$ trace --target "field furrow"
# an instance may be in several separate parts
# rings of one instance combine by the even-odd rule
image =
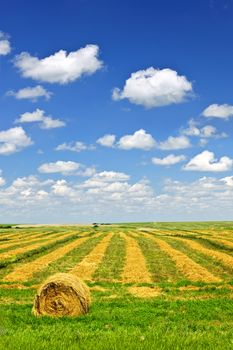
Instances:
[[[148,270],[146,264],[145,257],[144,257],[140,248],[137,242],[134,238],[130,237],[123,233],[121,234],[124,239],[125,239],[126,243],[126,259],[124,269],[122,273],[121,278],[122,282],[127,283],[152,283],[153,281],[151,275]]]
[[[5,276],[3,280],[8,282],[19,281],[24,282],[32,278],[34,273],[40,271],[44,269],[50,264],[55,261],[63,257],[69,252],[79,246],[89,238],[90,237],[84,237],[78,239],[55,250],[31,262],[24,264],[22,264],[14,269],[12,272]]]
[[[182,239],[175,239],[172,237],[167,237],[163,239],[175,249],[181,252],[186,255],[192,260],[198,264],[202,266],[207,270],[214,276],[219,277],[219,279],[224,280],[228,280],[231,278],[231,274],[222,264],[215,260],[213,258],[202,253],[197,250],[192,249],[183,242]]]
[[[118,234],[114,234],[108,246],[104,256],[101,263],[93,276],[95,280],[110,281],[115,281],[119,280],[121,274],[124,266],[125,254],[125,240]]]
[[[160,248],[156,242],[151,240],[150,238],[142,234],[135,237],[139,245],[146,260],[148,268],[151,274],[152,278],[154,282],[175,282],[182,279],[180,278],[182,277],[177,269],[175,262],[163,251]]]
[[[170,245],[166,242],[161,239],[153,237],[152,239],[159,245],[160,249],[167,253],[170,257],[175,263],[177,267],[177,268],[188,280],[193,281],[214,282],[218,282],[221,280],[213,275],[206,269],[200,265],[195,262],[186,255],[183,253],[175,249]]]
[[[104,257],[106,250],[111,239],[113,235],[113,234],[110,233],[104,237],[101,241],[101,242],[97,244],[94,248],[78,265],[73,268],[70,272],[85,280],[92,280],[92,278],[96,270]]]
[[[210,249],[205,247],[199,243],[192,240],[186,239],[182,239],[182,243],[183,242],[188,246],[193,249],[198,251],[206,255],[211,257],[216,260],[217,260],[223,264],[223,265],[232,270],[233,270],[233,257],[225,253],[217,251],[217,250]]]
[[[60,233],[55,233],[51,234],[46,234],[48,235],[43,234],[39,234],[33,235],[29,237],[16,240],[17,241],[10,242],[3,244],[0,245],[0,255],[2,251],[3,250],[10,250],[18,247],[19,246],[31,244],[41,241],[41,242],[51,238],[51,237],[53,238],[60,237],[58,236],[62,234]]]
[[[37,242],[39,243],[32,244],[22,247],[17,248],[6,252],[0,253],[0,260],[4,260],[17,255],[20,254],[45,246],[50,243],[53,242],[58,242],[58,241],[73,235],[72,233],[65,233],[67,234],[60,235],[56,238],[50,238],[42,242]]]

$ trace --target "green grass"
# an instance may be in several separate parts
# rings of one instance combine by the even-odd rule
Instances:
[[[108,247],[107,248],[105,255],[102,262],[97,270],[94,275],[94,278],[98,280],[118,280],[120,279],[120,275],[123,269],[125,261],[125,242],[123,238],[121,238],[119,234],[115,234],[112,238]]]
[[[182,239],[178,241],[177,240],[173,240],[170,238],[164,237],[163,239],[168,243],[174,248],[180,251],[186,255],[194,261],[204,267],[211,273],[216,276],[220,277],[222,279],[226,280],[230,280],[232,277],[232,271],[233,270],[229,269],[218,261],[207,255],[189,247],[183,242],[182,243]]]
[[[175,264],[168,255],[159,249],[158,245],[148,237],[149,238],[141,236],[136,238],[143,253],[146,259],[148,269],[152,276],[154,282],[172,282],[182,279],[177,269]]]
[[[49,265],[46,269],[34,274],[33,278],[27,283],[25,284],[30,285],[32,285],[38,283],[39,283],[50,275],[51,275],[57,272],[67,272],[78,264],[86,255],[90,253],[93,248],[103,239],[104,235],[98,236],[96,236],[92,233],[90,233],[90,238],[78,247],[74,249],[70,252],[54,262]]]
[[[216,244],[205,238],[214,232],[218,233],[222,231],[233,232],[233,222],[178,223],[155,223],[136,223],[113,225],[101,225],[95,229],[91,227],[43,227],[16,229],[0,229],[0,240],[4,240],[5,234],[20,232],[23,236],[32,233],[73,232],[72,236],[58,243],[49,244],[45,247],[16,257],[6,266],[0,261],[0,278],[23,262],[29,262],[70,242],[80,234],[85,232],[89,235],[89,239],[67,254],[61,257],[40,272],[36,273],[30,281],[24,284],[29,289],[4,289],[0,287],[0,349],[7,350],[106,350],[154,350],[223,350],[233,349],[233,291],[230,287],[233,283],[232,275],[228,269],[212,258],[204,255],[186,246],[181,239],[177,241],[171,238],[173,234],[185,233],[185,238],[194,239],[204,246],[216,250],[232,255],[232,251],[220,243]],[[109,231],[114,234],[106,251],[105,255],[94,276],[96,280],[89,283],[90,287],[100,287],[91,291],[92,297],[92,303],[90,311],[87,315],[75,318],[63,318],[57,319],[46,317],[36,318],[31,313],[35,291],[31,286],[39,283],[49,275],[59,271],[66,272],[82,260],[100,241]],[[136,239],[145,257],[147,266],[153,277],[154,283],[140,285],[161,287],[161,294],[155,298],[147,299],[140,299],[131,295],[128,289],[132,284],[124,284],[114,281],[119,280],[125,261],[125,240],[117,233],[122,231],[128,234],[134,231],[140,233],[137,229],[149,228],[161,230],[164,234],[153,233],[203,266],[215,275],[223,278],[223,282],[212,284],[184,280],[169,257],[159,249],[155,242],[150,240],[151,232],[140,236]],[[191,288],[180,289],[186,286]],[[192,286],[200,289],[191,289]]]
[[[10,350],[20,349],[35,350],[63,350],[83,349],[87,350],[138,349],[231,349],[233,345],[233,306],[231,301],[222,299],[176,301],[156,300],[146,300],[142,301],[131,297],[107,301],[95,300],[88,315],[73,319],[65,318],[60,319],[42,318],[35,318],[31,313],[31,304],[19,305],[0,305],[1,324],[0,329],[0,348]]]

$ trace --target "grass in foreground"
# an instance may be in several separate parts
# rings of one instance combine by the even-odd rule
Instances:
[[[104,296],[96,296],[89,314],[79,318],[69,319],[71,318],[54,319],[45,317],[36,319],[31,313],[31,304],[18,304],[0,305],[0,348],[10,350],[20,349],[35,350],[43,350],[48,349],[52,350],[79,349],[97,350],[112,349],[188,349],[231,349],[233,345],[233,308],[232,301],[219,298],[217,292],[215,297],[207,300],[165,300],[161,298],[150,300],[142,300],[128,296],[112,299],[104,299]],[[21,293],[21,300],[32,298],[32,292],[26,291],[17,291],[15,297]]]
[[[233,284],[231,271],[215,259],[185,245],[181,239],[175,240],[176,232],[184,234],[188,239],[200,242],[203,246],[232,256],[232,251],[218,244],[213,245],[206,237],[226,232],[229,237],[233,236],[233,223],[138,223],[104,226],[97,228],[94,233],[93,228],[56,227],[57,232],[88,232],[90,238],[77,248],[52,263],[45,269],[35,274],[31,280],[18,286],[13,283],[0,282],[0,349],[13,350],[73,350],[77,349],[90,350],[128,350],[147,349],[166,350],[233,349]],[[60,271],[68,271],[88,255],[108,232],[114,233],[102,260],[94,274],[94,280],[89,283],[93,300],[90,313],[84,317],[55,319],[46,317],[40,318],[34,317],[31,312],[35,291],[32,285],[39,283],[50,274]],[[153,234],[166,242],[215,275],[221,277],[222,281],[214,283],[203,281],[191,282],[180,273],[172,260],[149,238]],[[126,263],[126,239],[119,232],[129,233],[134,232],[138,234],[130,236],[136,240],[155,283],[120,283],[122,272]],[[14,257],[0,272],[1,277],[19,265],[28,262],[55,250],[71,241],[67,240],[34,252],[33,254]],[[135,287],[158,291],[157,297],[141,299],[129,293]],[[5,233],[10,234],[11,230],[1,229],[5,232],[0,234],[0,238],[5,239]],[[18,231],[27,233],[39,230],[26,228]],[[51,228],[41,228],[41,232],[51,232]],[[144,236],[138,228],[147,230]],[[97,236],[102,232],[102,237]]]

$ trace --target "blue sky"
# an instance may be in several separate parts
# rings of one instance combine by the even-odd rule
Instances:
[[[109,221],[231,220],[233,212],[233,164],[232,135],[233,125],[232,72],[233,52],[232,40],[233,32],[233,0],[175,1],[163,0],[151,1],[87,1],[28,1],[2,0],[0,7],[0,222],[40,222],[49,223]]]

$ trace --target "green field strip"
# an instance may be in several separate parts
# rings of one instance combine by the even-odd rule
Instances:
[[[23,247],[31,245],[38,242],[45,242],[45,241],[50,239],[53,237],[54,239],[62,235],[64,235],[64,233],[58,232],[56,233],[50,233],[36,234],[34,238],[34,235],[33,235],[29,237],[21,239],[19,239],[15,242],[8,243],[0,245],[0,255],[1,257],[1,253],[10,251],[19,247]]]
[[[220,262],[214,259],[213,258],[202,253],[189,247],[180,239],[165,238],[164,240],[168,243],[174,248],[181,251],[194,261],[204,267],[211,273],[215,276],[218,277],[223,280],[229,280],[232,276],[232,274],[228,271],[226,269]]]
[[[76,234],[75,235],[69,236],[66,238],[61,240],[55,241],[47,245],[33,250],[20,255],[9,261],[4,262],[0,262],[0,283],[5,283],[3,280],[5,276],[13,272],[13,270],[20,266],[22,264],[32,262],[41,257],[52,252],[61,247],[74,241],[78,238],[82,238],[86,237],[84,235],[80,236]],[[91,237],[93,235],[91,234],[87,234],[87,237]],[[3,266],[1,266],[2,263]]]
[[[13,233],[10,237],[6,237],[1,241],[0,242],[0,248],[1,250],[1,246],[6,244],[7,243],[12,243],[18,244],[23,241],[27,239],[29,239],[35,236],[42,235],[40,236],[47,235],[58,234],[66,231],[61,230],[44,230],[41,231],[37,229],[33,232],[28,230],[26,232],[22,230],[19,231],[21,232]]]
[[[195,241],[201,244],[205,247],[209,249],[217,250],[230,255],[233,256],[233,242],[230,241],[226,239],[220,238],[221,239],[215,238],[214,237],[208,238],[198,237]],[[224,240],[228,242],[224,243]],[[229,243],[229,245],[226,244]]]
[[[119,280],[124,267],[126,252],[126,243],[124,239],[118,234],[115,233],[112,238],[108,246],[105,254],[103,259],[101,263],[92,277],[96,280],[103,280],[110,281]]]
[[[209,257],[211,257],[219,263],[228,271],[232,274],[233,270],[233,257],[225,252],[219,250],[213,249],[208,248],[202,244],[201,244],[194,240],[191,240],[183,239],[184,244],[194,250],[196,250],[200,252]]]
[[[76,248],[90,237],[78,237],[77,239],[67,243],[56,249],[34,260],[27,263],[24,263],[14,268],[13,271],[4,277],[4,281],[11,282],[24,282],[32,278],[35,273],[44,269],[52,263],[67,254],[71,251]]]
[[[154,282],[175,282],[184,279],[184,278],[179,272],[173,260],[164,252],[160,248],[155,241],[151,241],[150,237],[140,235],[134,237],[137,241],[139,245],[146,260],[147,267],[151,274]]]
[[[4,268],[11,264],[15,263],[29,257],[39,254],[40,252],[44,252],[60,243],[64,243],[74,239],[78,237],[78,235],[76,234],[68,234],[63,236],[63,238],[58,238],[54,240],[49,241],[42,244],[37,247],[31,248],[34,246],[29,246],[26,250],[22,252],[17,254],[13,254],[8,257],[8,256],[4,259],[0,260],[0,269]],[[10,251],[13,252],[15,251]]]
[[[49,235],[48,237],[44,237],[34,240],[36,241],[25,242],[22,244],[15,246],[11,246],[7,248],[0,251],[0,267],[1,265],[2,260],[5,260],[15,255],[19,254],[24,253],[24,250],[27,251],[31,249],[35,249],[39,248],[40,245],[44,245],[47,241],[48,243],[51,241],[56,240],[60,238],[64,238],[67,236],[76,234],[80,236],[83,234],[79,234],[72,232],[74,231],[69,232],[65,231],[65,233],[63,232],[54,233],[53,235]]]
[[[33,239],[30,238],[30,240],[24,240],[20,242],[17,244],[13,244],[3,249],[0,249],[0,262],[3,256],[8,254],[8,251],[10,256],[11,254],[11,252],[18,249],[19,248],[29,247],[33,245],[39,243],[37,244],[42,243],[52,239],[57,239],[60,237],[64,236],[64,233],[60,233],[49,234],[48,237],[46,234],[41,237]],[[67,231],[65,234],[69,234]],[[72,232],[69,233],[72,234]]]
[[[5,246],[9,244],[9,248],[10,247],[14,248],[14,244],[16,247],[17,245],[19,246],[26,241],[30,241],[34,236],[36,241],[37,238],[41,238],[41,239],[49,237],[61,235],[68,232],[75,234],[76,233],[81,235],[83,233],[87,232],[87,230],[83,231],[71,230],[56,230],[50,231],[52,230],[46,230],[48,231],[40,232],[29,233],[26,235],[22,235],[12,240],[8,240],[0,243],[0,251],[1,253],[2,249],[5,249]]]
[[[99,235],[94,233],[89,234],[90,238],[79,246],[68,253],[47,266],[45,270],[35,273],[32,279],[27,284],[31,285],[39,283],[50,275],[59,272],[69,272],[80,262],[85,258],[85,256],[89,254],[94,248],[106,235],[104,234]]]

